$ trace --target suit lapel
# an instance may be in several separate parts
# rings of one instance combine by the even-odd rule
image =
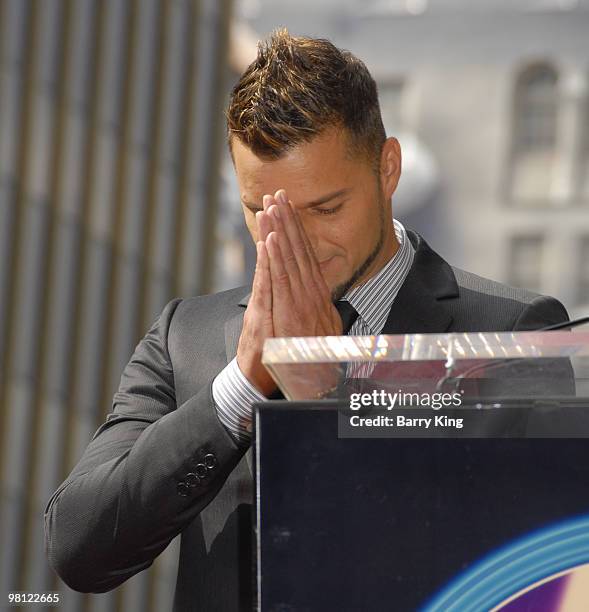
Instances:
[[[458,297],[458,286],[453,272],[449,264],[430,248],[420,235],[408,230],[407,234],[416,250],[412,267],[396,297],[381,333],[386,334],[429,333],[442,333],[448,331],[454,319],[444,305],[443,299]]]
[[[436,333],[443,333],[449,329],[453,319],[446,309],[428,290],[418,279],[412,279],[408,277],[397,295],[389,313],[381,334]]]

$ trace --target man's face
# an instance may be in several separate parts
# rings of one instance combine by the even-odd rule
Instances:
[[[397,175],[393,185],[382,172],[378,178],[369,160],[359,156],[350,157],[345,135],[341,130],[330,128],[310,142],[294,147],[278,160],[262,160],[237,139],[233,139],[232,150],[246,224],[254,241],[258,240],[255,213],[262,208],[262,197],[267,194],[273,195],[278,189],[285,189],[289,199],[297,210],[334,299],[338,299],[352,286],[358,285],[379,270],[394,253],[397,245],[392,224],[390,201],[400,170],[400,159],[393,170]],[[388,140],[384,147],[398,152],[398,142],[395,149]]]

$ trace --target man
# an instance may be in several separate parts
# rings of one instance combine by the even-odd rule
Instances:
[[[532,329],[567,319],[566,309],[556,300],[500,285],[449,266],[422,238],[393,220],[391,202],[401,173],[401,150],[396,138],[385,138],[374,81],[361,61],[324,40],[291,37],[286,31],[277,31],[234,87],[228,112],[228,134],[246,223],[257,247],[257,263],[252,287],[243,287],[214,295],[172,300],[138,346],[122,376],[111,414],[94,436],[80,462],[48,503],[45,516],[48,558],[57,572],[73,589],[95,592],[110,590],[150,565],[176,535],[183,534],[174,609],[231,611],[251,608],[251,518],[252,480],[250,451],[252,404],[272,394],[276,386],[259,360],[266,337],[336,335],[344,332],[340,310],[352,315],[351,334],[361,334]]]

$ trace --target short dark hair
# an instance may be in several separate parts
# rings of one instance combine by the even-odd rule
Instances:
[[[235,136],[260,158],[277,159],[294,146],[311,140],[329,127],[343,127],[347,132],[352,153],[365,155],[378,168],[382,146],[386,138],[379,107],[377,87],[365,64],[348,51],[338,49],[329,40],[291,36],[285,28],[274,31],[268,40],[259,44],[257,57],[244,72],[232,91],[227,112],[227,133],[230,148],[232,140]]]

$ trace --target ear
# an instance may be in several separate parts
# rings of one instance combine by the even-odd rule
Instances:
[[[402,162],[400,145],[397,139],[393,137],[388,137],[382,147],[380,162],[380,179],[382,192],[387,200],[391,198],[397,187],[401,172],[401,162]]]

